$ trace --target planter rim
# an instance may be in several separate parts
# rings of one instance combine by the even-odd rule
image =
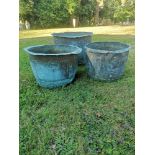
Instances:
[[[110,42],[106,41],[108,42],[94,42],[90,43],[85,46],[89,51],[89,52],[96,53],[102,53],[100,54],[105,53],[121,53],[129,51],[130,47],[131,48],[129,44],[124,43],[120,42],[118,42],[112,41],[114,42],[108,41]],[[108,43],[113,44],[120,44],[127,47],[116,50],[103,50],[105,49],[101,50],[103,49],[98,49],[90,47],[88,46],[95,44],[107,44],[105,43],[110,44]]]
[[[92,36],[93,34],[93,32],[63,32],[59,33],[53,33],[50,35],[63,38],[79,38],[87,36]]]
[[[46,45],[39,45],[31,46],[24,48],[25,52],[26,52],[32,55],[35,55],[40,56],[38,55],[43,56],[51,56],[49,55],[54,56],[69,55],[73,54],[77,54],[81,53],[82,49],[76,46],[70,45],[50,45],[44,44]],[[73,52],[69,52],[55,53],[46,53],[48,54],[44,53],[40,53],[42,52],[36,53],[38,52],[34,52],[30,49],[40,47],[44,47],[44,46],[59,47],[71,47],[75,49],[76,50],[71,51]]]

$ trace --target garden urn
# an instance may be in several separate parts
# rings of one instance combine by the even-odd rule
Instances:
[[[110,81],[119,79],[123,74],[125,69],[125,65],[128,59],[129,47],[129,45],[123,43],[117,42],[93,42],[95,43],[91,43],[86,46],[87,62],[88,75],[92,78],[99,80],[103,80]]]
[[[78,65],[78,55],[81,51],[80,47],[65,45],[38,45],[36,46],[32,46],[25,48],[25,50],[29,55],[31,67],[34,75],[38,84],[43,87],[48,88],[53,88],[66,85],[72,82],[75,77]]]
[[[81,48],[82,48],[82,52],[78,55],[78,63],[80,64],[84,64],[86,63],[85,44],[86,46],[89,42],[90,44],[92,40],[92,37],[93,33],[91,32],[66,32],[62,33],[53,33],[52,35],[54,39],[54,43],[56,44],[71,45],[77,46]]]

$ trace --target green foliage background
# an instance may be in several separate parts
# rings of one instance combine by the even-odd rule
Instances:
[[[20,20],[28,20],[31,24],[32,27],[39,28],[60,27],[69,26],[73,17],[77,19],[80,26],[81,25],[92,25],[96,24],[94,22],[96,10],[97,1],[99,1],[101,5],[100,4],[99,14],[100,22],[104,19],[112,19],[110,20],[116,23],[126,21],[134,22],[134,16],[135,0],[125,0],[124,3],[120,0],[20,0],[19,2],[20,6],[19,11]]]

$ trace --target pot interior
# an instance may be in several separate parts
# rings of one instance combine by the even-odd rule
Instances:
[[[50,55],[54,54],[52,55],[57,54],[61,54],[59,55],[64,54],[69,54],[78,50],[77,47],[72,46],[58,45],[41,45],[43,46],[38,46],[32,47],[28,49],[31,53],[36,54],[40,54],[38,55],[42,54],[46,55],[45,54],[49,55],[52,54]]]
[[[123,50],[127,48],[128,48],[130,47],[126,44],[118,42],[93,42],[95,43],[91,43],[87,45],[88,48],[96,50],[110,51],[114,51]]]

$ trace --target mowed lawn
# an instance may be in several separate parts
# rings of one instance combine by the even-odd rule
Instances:
[[[104,31],[104,27],[97,27],[96,30],[102,29],[100,34],[94,33],[93,41],[119,41],[130,44],[132,48],[131,48],[125,70],[125,72],[121,79],[113,82],[103,82],[90,79],[87,75],[85,66],[79,66],[75,80],[70,84],[64,87],[49,90],[39,87],[36,82],[30,67],[28,55],[24,53],[23,48],[28,46],[40,44],[53,44],[52,37],[46,35],[38,37],[37,30],[27,31],[20,32],[20,56],[19,60],[20,64],[20,140],[20,155],[134,155],[135,138],[134,133],[135,119],[134,115],[135,89],[135,71],[134,66],[135,62],[134,41],[134,28],[129,29],[129,27],[119,27],[119,32],[115,33],[117,28],[111,26],[109,32],[107,26]],[[39,35],[45,34],[46,30],[38,30]],[[125,28],[128,28],[128,33],[126,33]],[[87,27],[84,31],[90,31]],[[53,29],[49,30],[47,32],[53,32]],[[77,29],[67,29],[73,31]],[[36,35],[31,32],[35,31]]]

